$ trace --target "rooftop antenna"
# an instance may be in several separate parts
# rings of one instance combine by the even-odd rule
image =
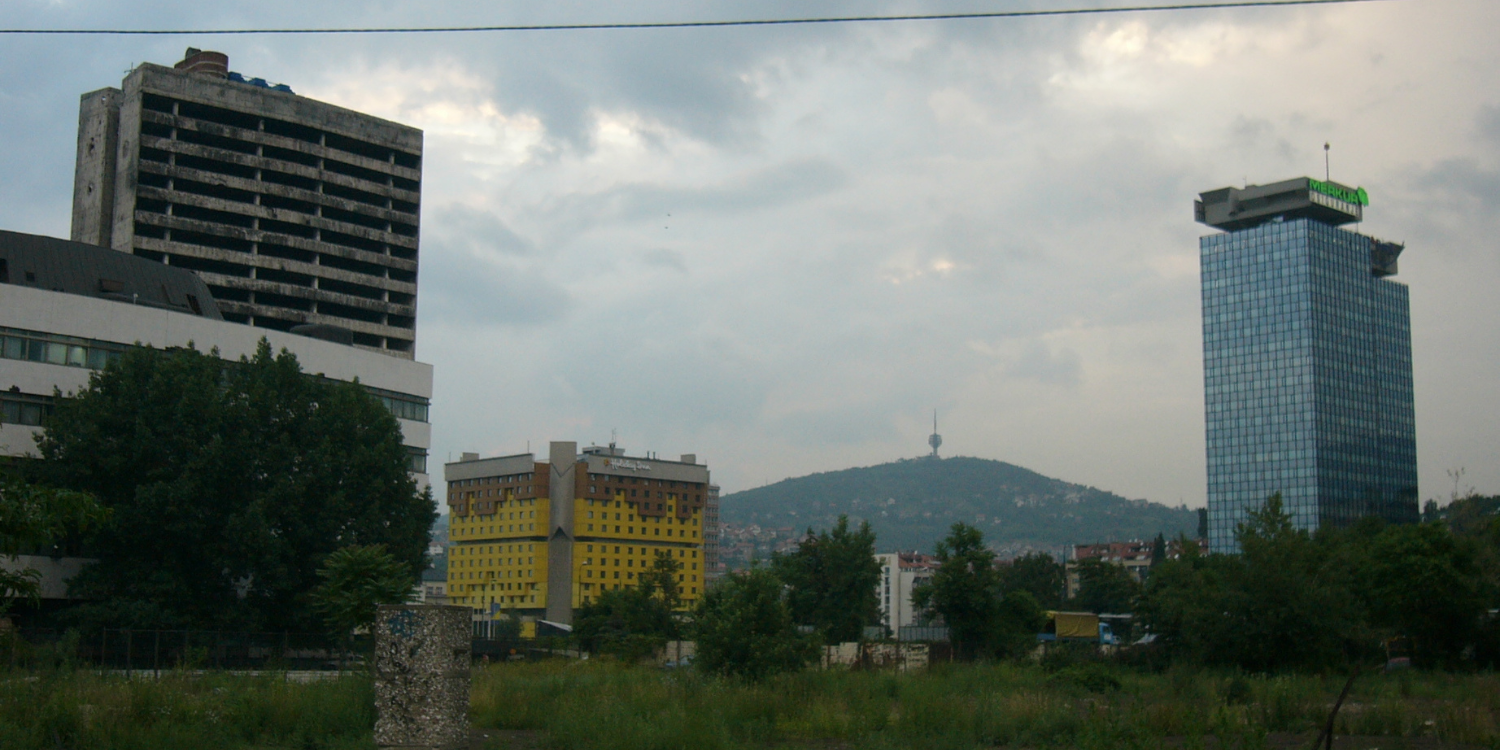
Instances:
[[[1325,142],[1324,148],[1325,152],[1325,181],[1331,181],[1330,153],[1331,147],[1331,143]]]
[[[932,434],[929,438],[928,442],[932,449],[930,458],[935,459],[939,459],[938,449],[942,443],[942,439],[937,429],[937,411],[935,408],[934,413],[933,422],[934,430]]]

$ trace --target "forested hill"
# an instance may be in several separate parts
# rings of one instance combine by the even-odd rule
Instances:
[[[923,457],[879,465],[808,475],[722,497],[720,519],[728,526],[794,527],[797,533],[831,526],[842,513],[854,520],[868,520],[877,534],[878,550],[911,549],[930,551],[956,521],[977,525],[991,546],[1014,550],[1055,549],[1066,544],[1152,538],[1159,532],[1171,537],[1181,532],[1197,533],[1196,511],[1129,499],[1095,488],[1063,482],[1001,461],[964,457],[937,459]]]

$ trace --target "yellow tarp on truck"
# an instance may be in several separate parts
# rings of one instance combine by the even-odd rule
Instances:
[[[1076,638],[1099,639],[1099,618],[1096,614],[1083,612],[1049,612],[1048,616],[1055,624],[1055,634],[1057,638]]]

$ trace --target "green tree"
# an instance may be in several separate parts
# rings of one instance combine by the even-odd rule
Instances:
[[[785,600],[782,581],[768,569],[754,568],[748,571],[732,574],[710,589],[700,601],[695,614],[697,633],[697,666],[707,672],[754,681],[762,680],[774,674],[799,670],[817,658],[819,645],[815,637],[802,634],[797,629]]]
[[[1205,555],[1184,534],[1178,538],[1183,552],[1177,559],[1167,560],[1154,570],[1146,583],[1135,612],[1150,632],[1156,635],[1176,659],[1187,663],[1204,664],[1234,664],[1234,658],[1219,650],[1223,644],[1232,644],[1237,637],[1234,631],[1236,623],[1227,615],[1232,601],[1236,598],[1232,590],[1239,580],[1239,559],[1224,555]]]
[[[652,598],[660,602],[668,613],[674,612],[681,606],[681,585],[683,564],[668,551],[656,551],[650,570],[638,576],[638,588],[646,593]]]
[[[90,540],[91,553],[101,561],[74,579],[74,592],[93,601],[77,614],[80,620],[115,626],[304,630],[317,624],[306,595],[318,582],[316,571],[331,552],[344,547],[381,544],[413,577],[423,569],[428,530],[436,513],[430,496],[419,492],[406,470],[408,458],[396,419],[357,383],[338,382],[304,374],[290,352],[275,354],[264,339],[253,356],[234,362],[188,348],[164,351],[137,347],[91,378],[88,386],[72,398],[60,398],[39,445],[49,479],[57,486],[92,493],[113,516]]]
[[[1044,610],[1030,593],[1022,588],[1004,594],[1001,603],[991,646],[993,654],[999,657],[1018,658],[1031,653],[1037,646],[1036,636],[1043,630],[1047,618]]]
[[[1014,559],[1011,563],[1000,568],[1001,590],[1006,593],[1025,590],[1039,605],[1054,608],[1061,605],[1065,583],[1064,566],[1056,561],[1052,556],[1044,553],[1031,553]]]
[[[345,640],[358,629],[368,627],[374,622],[379,605],[403,603],[411,597],[413,584],[410,571],[386,551],[383,545],[347,546],[331,553],[316,574],[323,581],[310,594],[313,609],[321,616],[332,632]]]
[[[1350,572],[1366,610],[1369,624],[1391,635],[1405,636],[1411,639],[1413,659],[1425,666],[1456,666],[1465,648],[1472,644],[1486,607],[1474,548],[1439,524],[1386,525],[1374,534],[1349,534],[1339,540],[1352,558]]]
[[[938,543],[935,553],[940,565],[928,584],[917,587],[912,596],[914,606],[941,616],[949,631],[950,640],[957,654],[964,658],[974,658],[988,653],[995,643],[997,623],[1001,621],[1002,590],[994,553],[984,546],[981,531],[960,521],[952,526],[949,535]]]
[[[817,628],[828,645],[862,640],[864,626],[879,623],[879,605],[876,591],[880,580],[880,566],[874,556],[875,536],[867,521],[862,523],[857,531],[850,530],[847,516],[841,516],[833,528],[814,535],[811,528],[795,552],[773,555],[772,570],[788,587],[787,602],[795,622]]]
[[[682,565],[667,552],[658,552],[650,571],[640,574],[637,586],[603,591],[600,595],[580,608],[575,623],[574,634],[585,649],[595,653],[608,653],[631,662],[648,656],[668,641],[679,638],[681,629],[675,613],[680,602],[678,580]]]
[[[1500,611],[1500,496],[1483,497],[1472,495],[1449,506],[1449,520],[1454,535],[1473,550],[1478,577],[1478,589],[1487,609]],[[1484,619],[1476,635],[1474,660],[1477,665],[1491,669],[1500,668],[1500,617],[1489,616]]]
[[[15,562],[19,555],[47,551],[67,534],[87,531],[104,520],[108,514],[89,494],[35,485],[18,476],[0,475],[0,559]],[[4,613],[19,600],[39,601],[39,572],[29,568],[12,569],[0,568],[0,613]]]
[[[1224,653],[1237,655],[1237,664],[1252,671],[1268,671],[1285,667],[1320,668],[1343,663],[1355,642],[1368,638],[1348,583],[1332,568],[1326,548],[1319,546],[1306,532],[1295,529],[1278,492],[1237,527],[1236,538],[1241,550],[1229,613],[1238,622],[1236,644]]]
[[[1128,613],[1133,611],[1135,599],[1140,594],[1140,585],[1131,573],[1123,567],[1097,559],[1084,559],[1076,563],[1076,569],[1079,579],[1079,591],[1069,604],[1071,608],[1097,613]]]
[[[1203,664],[1233,666],[1254,672],[1291,668],[1324,668],[1342,664],[1372,638],[1360,615],[1348,581],[1334,565],[1326,548],[1293,526],[1278,493],[1237,528],[1240,555],[1199,555],[1194,544],[1184,542],[1182,557],[1162,563],[1148,580],[1137,610],[1144,624],[1178,657]]]

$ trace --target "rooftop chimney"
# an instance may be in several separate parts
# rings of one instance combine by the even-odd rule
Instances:
[[[176,64],[173,68],[192,74],[201,75],[223,79],[228,77],[228,58],[226,54],[213,51],[205,51],[190,47],[186,50],[184,59]]]

